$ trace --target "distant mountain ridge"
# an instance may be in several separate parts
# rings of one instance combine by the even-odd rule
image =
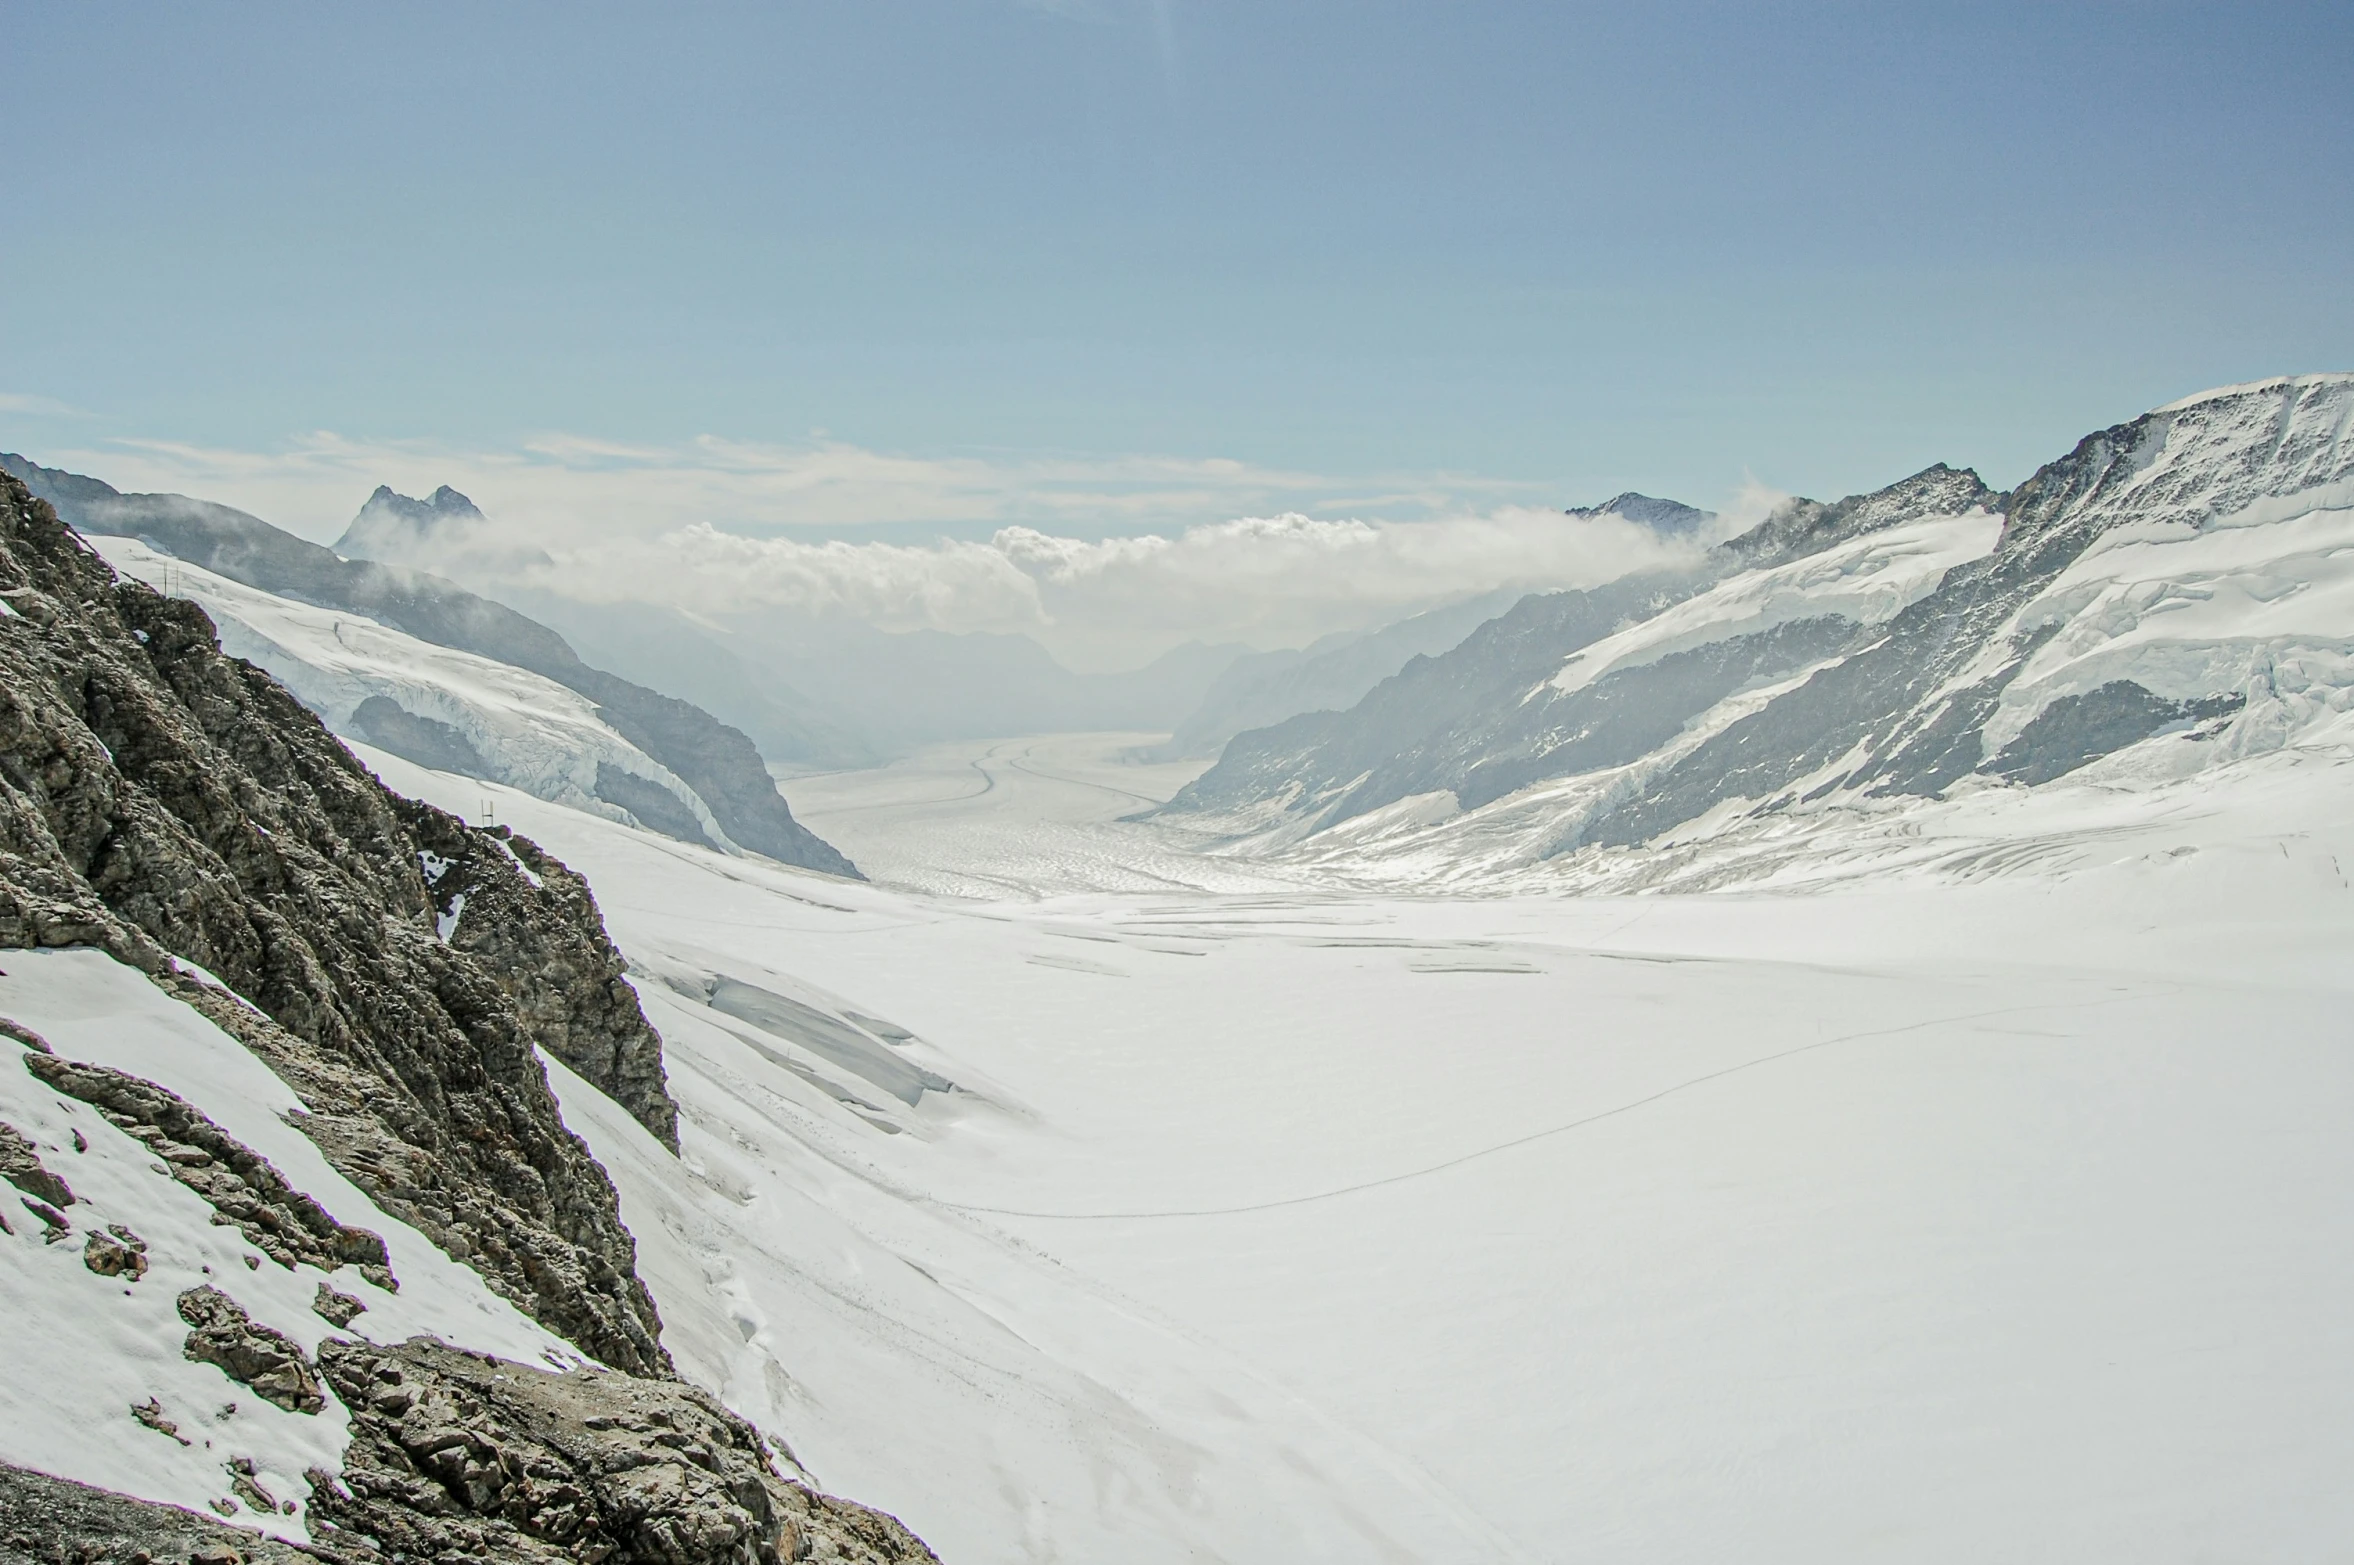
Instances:
[[[471,652],[539,675],[588,699],[612,728],[691,787],[732,841],[757,853],[827,873],[857,877],[855,865],[795,820],[751,740],[693,705],[587,665],[559,634],[518,612],[436,577],[379,562],[350,560],[235,509],[178,495],[124,495],[101,481],[40,466],[14,454],[0,454],[0,466],[58,509],[61,518],[81,532],[133,537],[166,554],[265,592],[368,617],[431,644]],[[368,734],[380,742],[398,729]]]
[[[1851,800],[1938,796],[1968,778],[2039,786],[2152,739],[2180,733],[2191,745],[2169,767],[2270,742],[2299,723],[2354,705],[2354,666],[2331,648],[2354,643],[2354,607],[2338,613],[2339,552],[2304,541],[2354,503],[2354,376],[2296,377],[2210,393],[2093,434],[2006,495],[1943,463],[1886,488],[1828,504],[1798,499],[1712,553],[1705,569],[1526,599],[1440,657],[1416,659],[1345,713],[1313,713],[1239,736],[1164,812],[1276,846],[1396,809],[1399,833],[1469,831],[1478,811],[1511,809],[1521,857],[1657,843],[1699,821],[1742,821]]]

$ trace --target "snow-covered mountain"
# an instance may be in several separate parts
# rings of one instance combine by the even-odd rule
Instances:
[[[621,811],[654,829],[689,841],[726,844],[831,873],[856,875],[855,866],[796,821],[750,738],[694,705],[588,665],[558,633],[503,605],[406,567],[344,557],[233,509],[174,495],[122,495],[101,482],[6,455],[0,463],[86,535],[101,540],[116,568],[205,604],[237,650],[279,678],[341,731],[446,770],[504,781],[539,796]],[[443,505],[445,515],[479,515],[461,495]]]
[[[2101,763],[2114,775],[2172,776],[2249,756],[2334,727],[2354,697],[2354,449],[2345,441],[2354,377],[2318,375],[2223,388],[2090,436],[2007,495],[1944,466],[1835,506],[1799,501],[1715,552],[1705,572],[1526,600],[1442,657],[1412,664],[1345,714],[1316,714],[1235,738],[1216,765],[1171,804],[1170,816],[1263,849],[1299,843],[1348,824],[1349,854],[1476,862],[1490,869],[1662,844],[1972,788],[2036,786]]]

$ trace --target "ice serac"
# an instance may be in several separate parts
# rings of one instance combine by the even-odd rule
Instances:
[[[676,1109],[662,1083],[661,1040],[646,1021],[582,884],[540,855],[535,884],[515,855],[533,850],[386,792],[312,716],[258,669],[223,656],[197,607],[121,580],[13,477],[0,483],[0,785],[0,946],[97,946],[171,983],[296,1087],[313,1109],[305,1126],[346,1175],[588,1354],[634,1373],[665,1368],[654,1304],[634,1274],[634,1247],[604,1173],[564,1128],[534,1046],[564,1059],[674,1147]],[[174,957],[206,969],[249,1004],[175,974]],[[463,890],[474,913],[442,938],[437,914]]]
[[[56,506],[63,519],[83,532],[136,538],[163,553],[267,593],[367,617],[427,643],[469,652],[537,674],[586,698],[600,720],[691,789],[731,842],[783,862],[855,879],[855,865],[796,821],[750,738],[697,707],[585,664],[562,636],[514,610],[434,576],[370,560],[347,559],[235,509],[181,496],[121,494],[97,480],[38,466],[12,454],[0,456],[0,466]],[[451,490],[443,517],[480,513]],[[395,736],[407,737],[416,731],[395,721]]]

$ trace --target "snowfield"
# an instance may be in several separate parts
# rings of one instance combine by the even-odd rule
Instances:
[[[558,1079],[567,1114],[613,1171],[679,1366],[784,1439],[820,1483],[896,1511],[951,1561],[2326,1559],[2354,1530],[2343,1470],[2354,1457],[2354,1053],[2344,1020],[2354,986],[2354,755],[2333,729],[2300,740],[2188,784],[2127,755],[2035,791],[2001,786],[1863,816],[1686,848],[1685,871],[1750,887],[1711,895],[1563,895],[1577,876],[1469,895],[1353,883],[1304,862],[1236,864],[1120,813],[1179,777],[1112,763],[1133,738],[1016,742],[794,791],[806,816],[882,881],[864,887],[716,854],[497,789],[497,814],[586,872],[667,1044],[686,1155],[675,1163],[596,1093]],[[394,788],[478,809],[483,786],[363,751]],[[951,1086],[894,1096],[863,1048]]]

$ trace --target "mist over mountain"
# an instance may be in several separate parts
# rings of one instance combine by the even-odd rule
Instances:
[[[332,548],[347,559],[365,559],[429,570],[434,557],[451,558],[463,552],[481,553],[503,570],[520,571],[552,564],[545,550],[519,543],[503,549],[483,512],[467,497],[445,483],[422,500],[399,494],[386,485],[379,485]]]
[[[467,754],[507,759],[484,770],[532,791],[571,790],[634,814],[652,806],[663,827],[708,842],[711,829],[756,852],[835,873],[855,874],[855,867],[795,821],[752,741],[695,706],[587,665],[552,629],[444,580],[398,566],[346,559],[231,508],[173,495],[124,495],[101,483],[5,454],[0,466],[56,507],[69,524],[88,534],[125,538],[263,595],[250,608],[263,622],[246,652],[310,693],[331,721],[354,725],[377,742],[424,746],[442,760]],[[286,617],[276,600],[363,615],[426,646],[456,649],[535,676],[573,695],[569,740],[548,744],[542,714],[568,705],[564,695],[523,691],[487,704],[459,693],[470,681],[335,679],[320,660],[306,660],[270,637]],[[331,619],[309,629],[325,641],[318,659],[345,668],[343,627]],[[438,712],[414,712],[409,704],[439,695]],[[427,660],[413,652],[390,659],[416,669]],[[656,806],[648,785],[671,802]]]

